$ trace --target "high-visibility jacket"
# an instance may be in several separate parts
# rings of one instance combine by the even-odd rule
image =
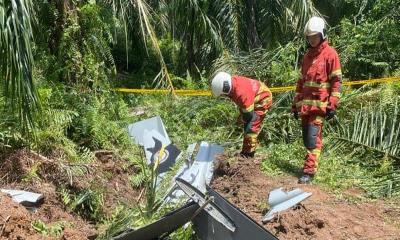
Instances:
[[[334,110],[337,108],[341,90],[341,83],[342,77],[340,61],[337,53],[335,49],[329,46],[327,41],[325,41],[315,48],[310,48],[304,57],[302,65],[302,76],[297,83],[296,91],[292,109],[293,112],[297,112],[301,115],[312,115],[325,116],[327,110]]]
[[[232,76],[232,86],[230,91],[229,96],[232,100],[238,106],[245,124],[245,132],[251,128],[251,122],[255,120],[256,116],[255,110],[258,111],[264,111],[268,109],[272,103],[272,95],[270,91],[265,84],[257,80],[251,79],[246,77],[238,76]],[[267,104],[262,104],[265,102]]]

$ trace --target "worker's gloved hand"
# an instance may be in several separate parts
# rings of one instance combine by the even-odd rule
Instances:
[[[296,110],[296,112],[293,112],[293,115],[296,120],[300,119],[299,118],[299,114]]]
[[[330,110],[328,109],[326,113],[325,119],[328,120],[332,119],[332,117],[333,119],[336,113],[336,111],[334,110]]]

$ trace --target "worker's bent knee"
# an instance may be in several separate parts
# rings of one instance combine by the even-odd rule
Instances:
[[[319,130],[319,126],[313,125],[309,125],[304,127],[302,132],[303,134],[303,140],[305,147],[309,149],[313,149],[316,148],[318,134]]]

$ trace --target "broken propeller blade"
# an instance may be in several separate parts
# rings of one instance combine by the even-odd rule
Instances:
[[[230,218],[220,209],[211,201],[209,201],[203,193],[191,185],[191,184],[180,178],[177,178],[176,181],[177,185],[181,188],[184,193],[186,194],[195,202],[200,206],[201,206],[205,205],[204,210],[217,221],[224,225],[224,226],[232,232],[235,232],[236,228],[234,224]]]

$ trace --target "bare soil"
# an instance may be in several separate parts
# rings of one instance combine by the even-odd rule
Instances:
[[[281,239],[322,239],[327,240],[332,239],[380,239],[391,240],[400,239],[400,210],[399,205],[377,200],[373,202],[340,200],[360,197],[364,193],[357,189],[349,189],[346,193],[350,198],[339,198],[315,185],[301,185],[297,183],[297,178],[288,176],[273,177],[265,175],[260,169],[260,159],[244,159],[240,158],[233,164],[227,163],[222,156],[217,164],[212,186],[216,190],[248,215],[261,224],[261,220],[268,210],[268,195],[271,190],[282,186],[285,190],[291,190],[299,187],[313,195],[297,206],[281,213],[270,222],[262,226]]]
[[[263,226],[281,239],[385,239],[389,240],[400,239],[400,208],[398,204],[381,201],[347,201],[342,199],[359,199],[363,192],[358,189],[348,189],[345,194],[350,198],[339,198],[334,194],[315,185],[298,185],[295,177],[286,176],[276,177],[267,176],[260,171],[260,159],[239,159],[234,163],[230,165],[222,157],[218,162],[213,181],[211,186],[231,202],[261,224],[261,220],[268,209],[267,200],[269,192],[278,187],[284,187],[285,191],[299,187],[314,194],[297,206],[281,213],[273,220]],[[80,177],[72,177],[66,173],[67,168],[74,167],[53,158],[47,158],[28,150],[21,150],[0,158],[0,188],[7,188],[27,190],[44,194],[45,198],[44,203],[33,211],[15,203],[6,195],[0,193],[0,240],[11,239],[63,239],[67,240],[94,239],[97,235],[96,223],[81,217],[66,207],[60,198],[59,189],[61,185],[72,191],[78,192],[94,184],[104,190],[104,212],[106,216],[112,213],[114,208],[120,204],[133,205],[139,195],[139,190],[131,188],[128,177],[137,171],[131,166],[127,165],[127,161],[116,158],[112,152],[104,151],[96,151],[96,161],[81,167],[87,170]],[[66,222],[63,233],[58,237],[51,237],[43,236],[33,229],[32,224],[36,220],[40,220],[49,226],[61,222]]]
[[[98,232],[95,228],[95,222],[81,217],[67,208],[60,198],[59,187],[62,186],[76,193],[90,186],[95,186],[103,191],[104,204],[103,212],[106,217],[120,204],[133,204],[138,195],[138,190],[131,188],[128,177],[136,170],[131,166],[125,166],[125,162],[118,159],[110,152],[104,151],[96,153],[96,161],[84,166],[78,166],[87,170],[79,176],[71,176],[67,170],[77,166],[57,160],[45,157],[29,150],[20,150],[4,157],[0,161],[0,188],[24,190],[43,194],[45,198],[43,203],[36,209],[28,210],[23,206],[13,202],[9,196],[0,194],[0,240],[5,239],[60,239],[71,240],[92,239],[96,238]],[[61,237],[47,237],[40,234],[31,227],[34,220],[40,220],[49,226],[63,221],[65,227]]]

